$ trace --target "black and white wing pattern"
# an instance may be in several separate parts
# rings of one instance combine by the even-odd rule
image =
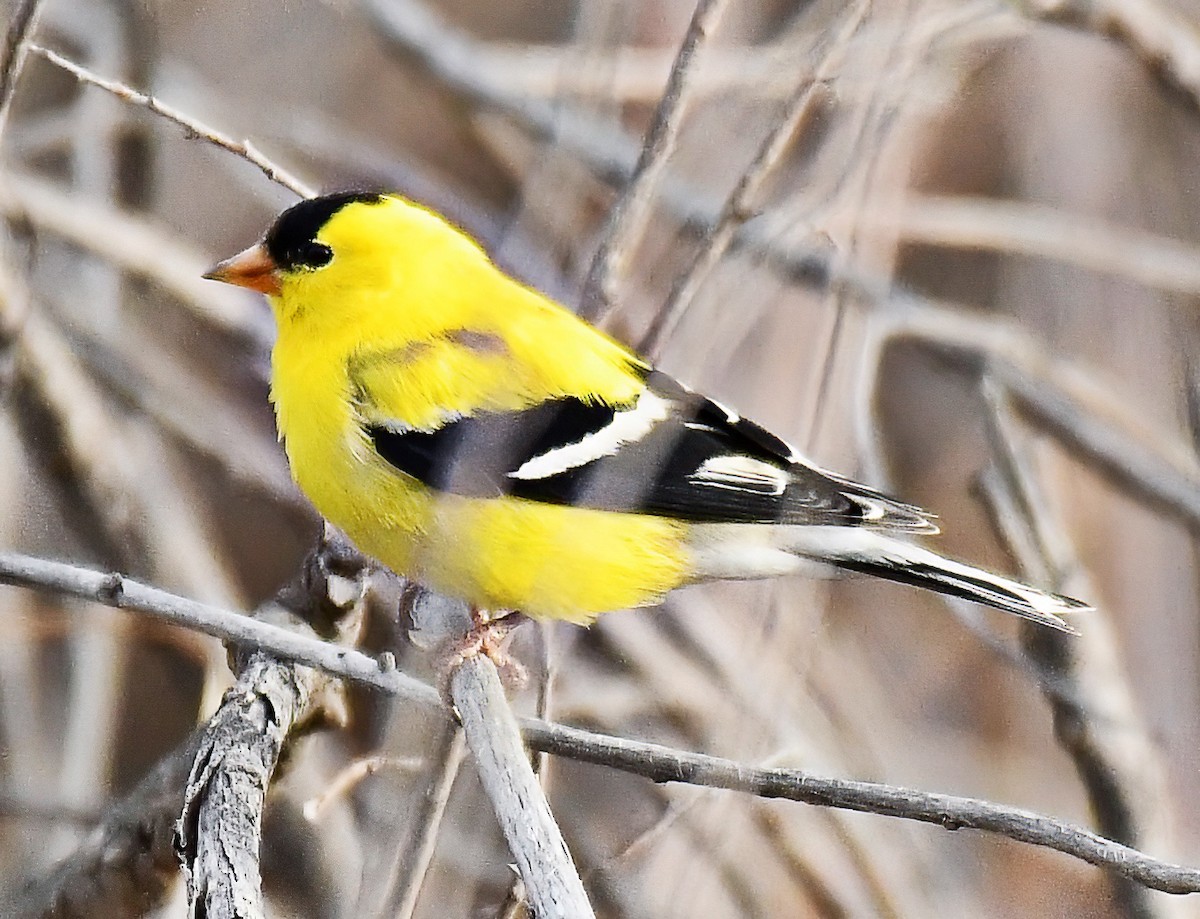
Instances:
[[[379,454],[396,469],[437,490],[468,496],[512,496],[539,502],[672,517],[699,523],[767,523],[857,526],[928,533],[937,530],[924,511],[808,465],[787,444],[759,426],[656,371],[647,374],[645,389],[631,405],[610,405],[566,396],[517,412],[482,413],[452,418],[433,430],[417,430],[393,424],[369,424],[364,429]]]

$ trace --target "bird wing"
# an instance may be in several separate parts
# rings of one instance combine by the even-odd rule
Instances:
[[[508,496],[546,503],[669,517],[704,523],[778,523],[812,525],[866,525],[891,530],[930,531],[935,529],[926,512],[820,470],[802,460],[790,446],[761,427],[685,387],[662,372],[647,372],[644,391],[628,404],[614,404],[573,396],[554,398],[520,410],[449,415],[433,428],[417,429],[387,419],[365,418],[362,427],[377,453],[395,469],[439,491],[474,497]]]

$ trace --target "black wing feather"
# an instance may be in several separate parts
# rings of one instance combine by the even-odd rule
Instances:
[[[508,475],[528,460],[559,446],[579,441],[611,423],[616,411],[612,406],[563,397],[516,413],[484,413],[456,418],[433,430],[398,429],[382,425],[367,426],[367,432],[377,452],[395,468],[438,490],[472,497],[490,497],[518,493],[519,482]],[[522,496],[555,503],[571,503],[568,482],[544,481],[544,494],[532,492]]]
[[[476,497],[507,495],[542,502],[657,515],[708,523],[871,524],[891,528],[930,529],[927,514],[853,483],[825,474],[799,461],[786,443],[752,422],[740,418],[661,373],[653,372],[647,377],[648,392],[670,403],[670,411],[634,441],[627,442],[614,452],[534,478],[513,476],[524,464],[555,450],[600,434],[623,411],[636,410],[634,405],[609,406],[566,396],[517,413],[481,413],[452,420],[431,432],[375,425],[365,428],[378,453],[397,469],[440,491]],[[733,457],[747,457],[780,472],[778,483],[706,478],[697,474],[707,462]]]

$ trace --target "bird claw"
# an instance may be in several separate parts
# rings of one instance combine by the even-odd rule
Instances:
[[[527,619],[522,613],[511,612],[499,617],[490,618],[481,610],[472,607],[471,614],[473,625],[464,635],[449,644],[439,667],[439,685],[443,698],[450,702],[450,680],[458,668],[467,660],[482,654],[493,662],[504,685],[510,688],[520,688],[528,682],[528,669],[508,654],[506,645],[513,630]]]

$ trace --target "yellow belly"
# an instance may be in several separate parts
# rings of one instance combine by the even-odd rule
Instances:
[[[288,435],[288,454],[298,483],[324,517],[347,533],[359,548],[397,572],[431,588],[488,610],[515,609],[533,616],[587,623],[603,612],[653,604],[687,579],[686,529],[682,524],[660,517],[621,514],[514,499],[470,498],[433,491],[391,468],[365,445],[336,449]]]
[[[451,495],[432,495],[410,502],[421,507],[412,519],[381,527],[371,520],[355,521],[350,536],[365,550],[393,568],[441,592],[457,596],[486,609],[518,609],[530,615],[586,623],[605,611],[653,604],[683,580],[685,573],[682,527],[660,518],[628,517],[606,512],[544,505],[526,501],[470,499]]]

